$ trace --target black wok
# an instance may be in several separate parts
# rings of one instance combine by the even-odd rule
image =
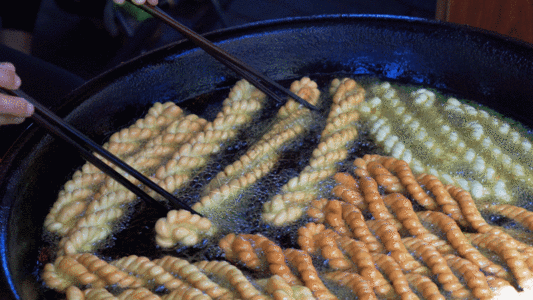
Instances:
[[[383,79],[432,87],[455,96],[478,101],[533,128],[533,120],[530,113],[533,109],[533,49],[530,45],[475,29],[419,19],[379,16],[323,16],[264,22],[213,33],[208,36],[227,51],[244,60],[274,79],[279,80],[336,73],[340,76],[373,75]],[[188,42],[180,42],[140,57],[96,78],[73,93],[59,112],[73,125],[98,142],[102,142],[113,132],[140,116],[155,101],[182,101],[214,90],[227,88],[236,82],[237,76]],[[63,143],[51,138],[42,130],[33,125],[8,153],[0,165],[0,253],[2,280],[0,288],[0,296],[16,299],[45,299],[44,289],[35,278],[38,249],[42,242],[42,224],[62,185],[83,161]],[[202,114],[207,106],[217,105],[201,98],[191,108],[192,112]]]

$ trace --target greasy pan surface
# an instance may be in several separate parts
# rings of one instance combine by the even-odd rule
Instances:
[[[343,76],[372,75],[384,79],[436,88],[442,92],[480,102],[532,128],[530,113],[533,109],[533,49],[529,45],[465,27],[417,19],[376,16],[325,16],[313,18],[292,19],[260,23],[210,34],[209,38],[274,79],[281,80],[335,73]],[[73,94],[60,112],[73,125],[101,144],[109,135],[142,115],[151,104],[157,101],[182,101],[213,90],[230,87],[239,79],[232,72],[187,42],[181,42],[145,55],[104,74],[80,88]],[[36,259],[41,239],[43,221],[63,183],[82,163],[82,159],[63,143],[47,136],[39,129],[33,126],[0,163],[0,254],[2,278],[0,296],[16,299],[44,299],[43,288],[35,280]],[[218,104],[200,100],[190,110],[201,115],[206,106]]]

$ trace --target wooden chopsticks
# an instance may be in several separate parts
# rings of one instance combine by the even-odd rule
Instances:
[[[244,78],[257,88],[280,103],[285,101],[277,95],[277,91],[297,101],[307,108],[317,111],[317,108],[290,91],[253,68],[242,61],[236,58],[224,50],[218,47],[204,37],[180,23],[160,9],[147,3],[143,3],[145,4],[138,6],[150,14],[164,22],[168,25],[175,29],[210,55]]]
[[[161,203],[150,196],[140,188],[131,182],[116,171],[91,152],[91,150],[121,169],[166,199],[175,209],[184,209],[198,215],[202,216],[187,205],[130,166],[71,126],[52,112],[32,98],[21,91],[1,90],[5,93],[24,98],[35,106],[35,110],[32,117],[38,124],[44,127],[51,133],[66,141],[77,149],[83,157],[106,174],[123,185],[151,206],[160,210],[166,212],[167,208]]]

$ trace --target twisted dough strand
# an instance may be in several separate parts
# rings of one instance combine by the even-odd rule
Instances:
[[[276,196],[264,204],[262,218],[266,222],[279,226],[293,222],[302,216],[309,202],[313,200],[318,191],[319,183],[336,173],[337,164],[347,157],[347,146],[356,139],[358,134],[353,123],[359,119],[359,115],[355,108],[363,100],[365,91],[354,81],[350,79],[332,81],[333,103],[329,114],[318,146],[313,152],[309,165],[296,177],[290,179],[282,188],[282,194]]]
[[[511,219],[519,223],[526,228],[533,231],[533,212],[527,210],[523,208],[511,205],[501,204],[503,205],[487,205],[483,207],[485,211],[492,213],[496,213]]]
[[[393,193],[388,195],[383,198],[385,204],[390,207],[395,214],[397,219],[401,222],[402,226],[412,235],[428,241],[430,237],[430,233],[420,222],[417,215],[414,210],[411,202],[406,197],[401,194],[397,193]]]
[[[469,290],[465,288],[454,274],[447,264],[447,262],[441,254],[431,245],[418,240],[418,241],[408,246],[408,249],[413,252],[424,261],[427,266],[432,272],[445,291],[449,292],[454,299],[464,299],[472,296]]]
[[[184,299],[197,300],[210,300],[214,299],[195,288],[189,287],[185,286],[183,286],[177,289],[173,290],[168,294],[164,295],[161,300],[180,300]]]
[[[290,286],[284,279],[277,275],[272,275],[267,281],[264,288],[266,292],[270,294],[274,300],[314,300],[311,290],[304,286],[296,285]]]
[[[362,177],[361,176],[359,181],[362,193],[364,197],[365,202],[367,205],[368,209],[375,219],[378,220],[394,219],[393,215],[388,211],[378,190],[378,186],[376,182],[372,177],[364,175],[368,175],[365,170]]]
[[[192,208],[198,211],[204,213],[221,206],[232,199],[240,192],[245,189],[270,172],[279,158],[279,153],[281,146],[287,143],[291,140],[295,138],[304,131],[304,126],[297,125],[284,131],[275,136],[271,139],[263,141],[253,147],[237,162],[229,167],[237,168],[233,165],[243,166],[245,170],[242,171],[242,176],[233,179],[227,178],[231,181],[212,190],[208,191],[208,195],[201,198],[200,202],[197,202]],[[211,182],[223,182],[222,178],[223,176],[217,175],[216,179]],[[256,161],[248,158],[251,154],[260,158]],[[249,165],[241,161],[253,161]],[[226,174],[224,171],[218,174]]]
[[[85,294],[83,299],[88,300],[118,300],[118,298],[104,288],[93,288],[85,290]]]
[[[397,192],[402,192],[404,188],[401,184],[398,178],[391,173],[380,163],[376,161],[369,161],[367,167],[369,173],[376,181],[378,185],[383,187],[387,193]]]
[[[204,131],[191,138],[188,143],[182,146],[173,156],[165,166],[163,166],[156,171],[156,177],[162,180],[169,176],[179,173],[189,172],[205,164],[207,156],[214,154],[220,150],[220,145],[226,143],[237,134],[239,129],[252,120],[254,114],[262,108],[265,97],[265,95],[244,80],[240,80],[232,89],[228,97],[223,103],[223,109],[217,116],[214,121],[205,125]]]
[[[375,233],[380,239],[383,244],[385,249],[390,253],[390,255],[405,272],[420,272],[424,274],[428,273],[428,270],[424,267],[417,261],[413,257],[407,250],[402,242],[401,237],[396,228],[396,227],[391,220],[377,220]]]
[[[161,297],[153,293],[149,290],[141,287],[141,288],[132,289],[128,289],[121,293],[118,297],[119,300],[161,300]]]
[[[332,189],[332,194],[345,202],[352,204],[359,208],[361,210],[366,210],[367,206],[365,202],[358,183],[356,187],[346,185],[341,183]]]
[[[308,288],[312,291],[314,296],[318,299],[337,299],[337,297],[328,290],[328,289],[320,279],[316,270],[313,265],[311,257],[305,252],[300,250],[292,249],[285,249],[285,255],[288,260],[298,271],[300,275],[302,280]]]
[[[489,232],[482,234],[476,234],[471,236],[470,240],[475,246],[487,249],[493,252],[497,253],[497,255],[503,259],[516,279],[519,286],[526,290],[532,290],[533,286],[533,275],[526,263],[524,258],[517,249],[518,245],[513,240],[502,238]],[[500,278],[507,279],[506,277],[499,276]]]
[[[175,277],[156,263],[158,261],[152,261],[146,257],[139,257],[135,255],[129,255],[131,256],[124,257],[118,260],[111,262],[111,265],[115,266],[123,271],[133,275],[143,281],[143,286],[152,289],[162,284],[167,290],[174,290],[184,283]]]
[[[431,300],[445,300],[445,296],[440,293],[439,288],[429,277],[420,274],[414,273],[409,273],[405,275],[411,287],[415,290],[426,299]]]
[[[509,274],[501,267],[495,264],[488,259],[469,243],[467,239],[453,219],[439,212],[426,211],[417,213],[421,221],[434,224],[443,231],[448,241],[457,252],[462,256],[478,266],[483,270],[489,274],[492,274],[502,278],[508,278]]]
[[[79,216],[82,209],[82,202],[86,206],[89,201],[97,194],[98,190],[107,178],[102,172],[91,164],[86,163],[79,172],[77,170],[72,179],[65,184],[64,189],[58,194],[58,199],[47,216],[45,222],[45,227],[50,231],[64,236],[74,225]],[[143,119],[138,120],[135,124],[112,135],[109,143],[104,145],[110,152],[122,158],[126,158],[135,150],[139,150],[146,141],[157,134],[167,125],[182,114],[182,110],[170,101],[164,104],[157,103],[149,110],[147,116]],[[68,217],[64,216],[67,211]]]
[[[172,210],[167,213],[167,218],[162,218],[157,221],[155,226],[156,236],[156,241],[158,245],[164,248],[171,248],[179,244],[187,245],[189,246],[197,244],[202,238],[211,236],[217,231],[210,220],[196,214],[192,214],[186,210]]]
[[[353,205],[347,203],[343,205],[343,217],[346,222],[351,230],[353,237],[365,243],[367,248],[371,252],[381,252],[383,249],[383,244],[374,236],[370,230],[367,225],[364,217],[359,209]]]
[[[319,224],[310,222],[303,226],[298,229],[298,235],[297,242],[301,249],[306,252],[310,254],[315,254],[319,253],[319,248],[315,240],[314,236],[326,230],[325,224]]]
[[[334,270],[344,270],[351,269],[354,265],[350,259],[344,254],[337,244],[337,242],[341,237],[336,233],[330,229],[326,229],[312,236],[313,242],[320,250],[321,256],[326,260],[329,267]]]
[[[169,125],[168,132],[177,132],[180,136],[185,132],[189,132],[184,139],[189,139],[190,143],[182,145],[169,164],[180,163],[189,166],[189,171],[180,170],[180,175],[190,176],[191,167],[195,168],[199,164],[203,164],[206,160],[205,156],[217,151],[221,148],[215,142],[205,143],[202,137],[210,136],[198,134],[193,138],[193,134],[204,127],[208,132],[219,131],[219,124],[222,119],[231,121],[233,133],[244,123],[251,119],[251,114],[261,107],[258,103],[264,98],[263,94],[254,92],[255,88],[243,82],[235,86],[233,90],[246,89],[249,99],[236,98],[225,102],[225,107],[230,107],[223,110],[212,123],[206,124],[206,121],[195,116],[191,117],[186,116],[178,123],[167,122],[168,117],[162,121],[155,120],[149,123],[160,129]],[[169,148],[161,145],[154,146],[150,144],[128,160],[133,166],[145,173],[151,171],[151,165],[155,164],[169,156]],[[100,235],[92,235],[103,238],[107,237],[112,226],[122,214],[102,214],[92,219],[100,221],[99,226],[91,226],[92,230],[103,229]],[[178,188],[189,179],[175,174],[170,174],[171,178],[164,177],[157,180],[164,188]],[[107,179],[99,192],[99,198],[105,197],[109,194],[113,195],[118,191],[126,189],[113,180]],[[79,248],[70,248],[68,253],[91,250],[95,240],[82,242],[78,238],[77,243],[71,243]],[[136,197],[132,194],[128,194],[128,198],[115,203],[116,207],[126,202],[134,201]],[[74,238],[70,234],[64,237],[63,245]],[[231,135],[209,135],[227,140]],[[177,239],[183,239],[183,235],[177,234]],[[84,221],[78,224],[86,223],[94,225],[94,223]],[[82,218],[89,218],[91,214],[86,214]],[[106,201],[110,206],[114,201]],[[238,104],[244,100],[243,106]],[[176,160],[176,155],[182,159]],[[189,243],[193,238],[188,238]],[[136,180],[131,181],[136,184]],[[245,95],[241,92],[240,96]]]
[[[68,286],[81,284],[82,285],[90,285],[94,287],[105,287],[109,285],[116,285],[120,287],[138,287],[142,286],[142,282],[138,279],[124,272],[93,255],[88,253],[77,254],[58,257],[53,264],[49,263],[45,267],[43,275],[43,279],[49,287],[61,291],[65,290]]]
[[[198,292],[203,293],[212,298],[224,298],[233,296],[233,292],[230,291],[230,287],[224,287],[209,278],[209,272],[205,272],[198,264],[192,264],[185,260],[176,257],[166,256],[153,262],[182,281],[182,284],[177,285],[173,290],[174,291],[179,290],[176,293],[183,295],[188,295],[197,296]]]
[[[335,200],[329,200],[324,208],[325,222],[334,229],[337,234],[342,235],[351,235],[350,229],[349,229],[348,225],[343,218],[343,202]]]
[[[326,273],[324,277],[330,281],[334,281],[341,286],[345,286],[349,287],[358,299],[363,299],[376,300],[378,299],[375,294],[372,288],[372,284],[356,273],[348,272],[335,271],[333,272]]]
[[[210,213],[235,197],[241,191],[254,183],[268,173],[274,166],[279,156],[281,147],[285,144],[292,140],[306,129],[299,123],[303,122],[310,117],[310,113],[308,109],[302,108],[291,99],[281,108],[276,117],[279,121],[273,125],[267,133],[262,136],[260,141],[255,144],[239,159],[219,173],[208,185],[206,192],[207,196],[202,197],[200,201],[193,205],[194,210],[204,213]],[[304,78],[293,85],[292,91],[302,96],[306,95],[305,99],[309,102],[315,104],[318,99],[319,93],[315,83],[308,78]]]
[[[432,175],[426,174],[421,174],[417,179],[420,183],[433,194],[438,205],[440,206],[443,213],[449,216],[456,221],[459,225],[466,226],[466,220],[461,212],[461,208],[455,200],[454,200],[445,187],[437,177]]]
[[[373,288],[375,293],[381,298],[391,299],[397,296],[392,286],[376,268],[373,257],[363,242],[346,237],[341,237],[338,241],[340,246],[346,253],[357,267],[358,273],[366,280],[370,283]]]
[[[478,299],[491,299],[493,295],[487,282],[487,278],[483,273],[479,271],[479,268],[469,261],[454,255],[449,254],[444,257],[448,263],[451,269],[462,276],[468,286],[472,291],[473,296]]]
[[[466,191],[459,187],[448,185],[445,187],[449,193],[455,200],[459,205],[461,209],[463,215],[467,222],[478,232],[483,233],[489,231],[491,227],[484,219],[477,208],[475,203],[470,194]]]
[[[375,262],[377,266],[389,279],[391,281],[395,291],[402,299],[419,299],[416,295],[411,289],[408,281],[400,266],[396,263],[395,259],[383,254],[375,254]]]
[[[194,264],[196,266],[205,273],[218,278],[220,280],[225,281],[237,292],[234,296],[235,298],[248,299],[255,299],[259,300],[263,299],[267,300],[267,297],[254,287],[252,284],[239,269],[225,261],[202,261]]]
[[[308,216],[314,221],[319,223],[323,223],[325,219],[325,214],[324,209],[328,202],[328,199],[324,198],[320,198],[322,199],[318,199],[311,201],[310,205],[307,211],[307,216]]]
[[[369,154],[363,156],[363,158],[359,158],[354,161],[354,165],[356,168],[355,172],[362,172],[360,170],[366,170],[368,162],[377,161],[397,176],[407,192],[416,202],[428,210],[436,210],[438,206],[435,200],[428,196],[418,183],[410,167],[405,161],[392,158],[384,157],[377,155],[367,155]]]
[[[286,264],[285,260],[285,256],[282,249],[276,244],[267,238],[261,235],[245,234],[230,234],[219,241],[219,246],[223,249],[227,259],[232,262],[239,262],[252,269],[265,271],[268,270],[274,275],[280,276],[285,281],[292,286],[301,284],[300,280],[293,274]]]

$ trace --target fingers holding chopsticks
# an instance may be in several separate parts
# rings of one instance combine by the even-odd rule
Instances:
[[[23,98],[0,94],[0,125],[13,124],[18,124],[23,122],[25,118],[31,116],[33,113],[34,109],[33,105],[28,102]],[[21,78],[16,74],[16,70],[14,65],[10,63],[0,63],[0,87],[11,90],[15,90],[19,88],[21,84]]]

